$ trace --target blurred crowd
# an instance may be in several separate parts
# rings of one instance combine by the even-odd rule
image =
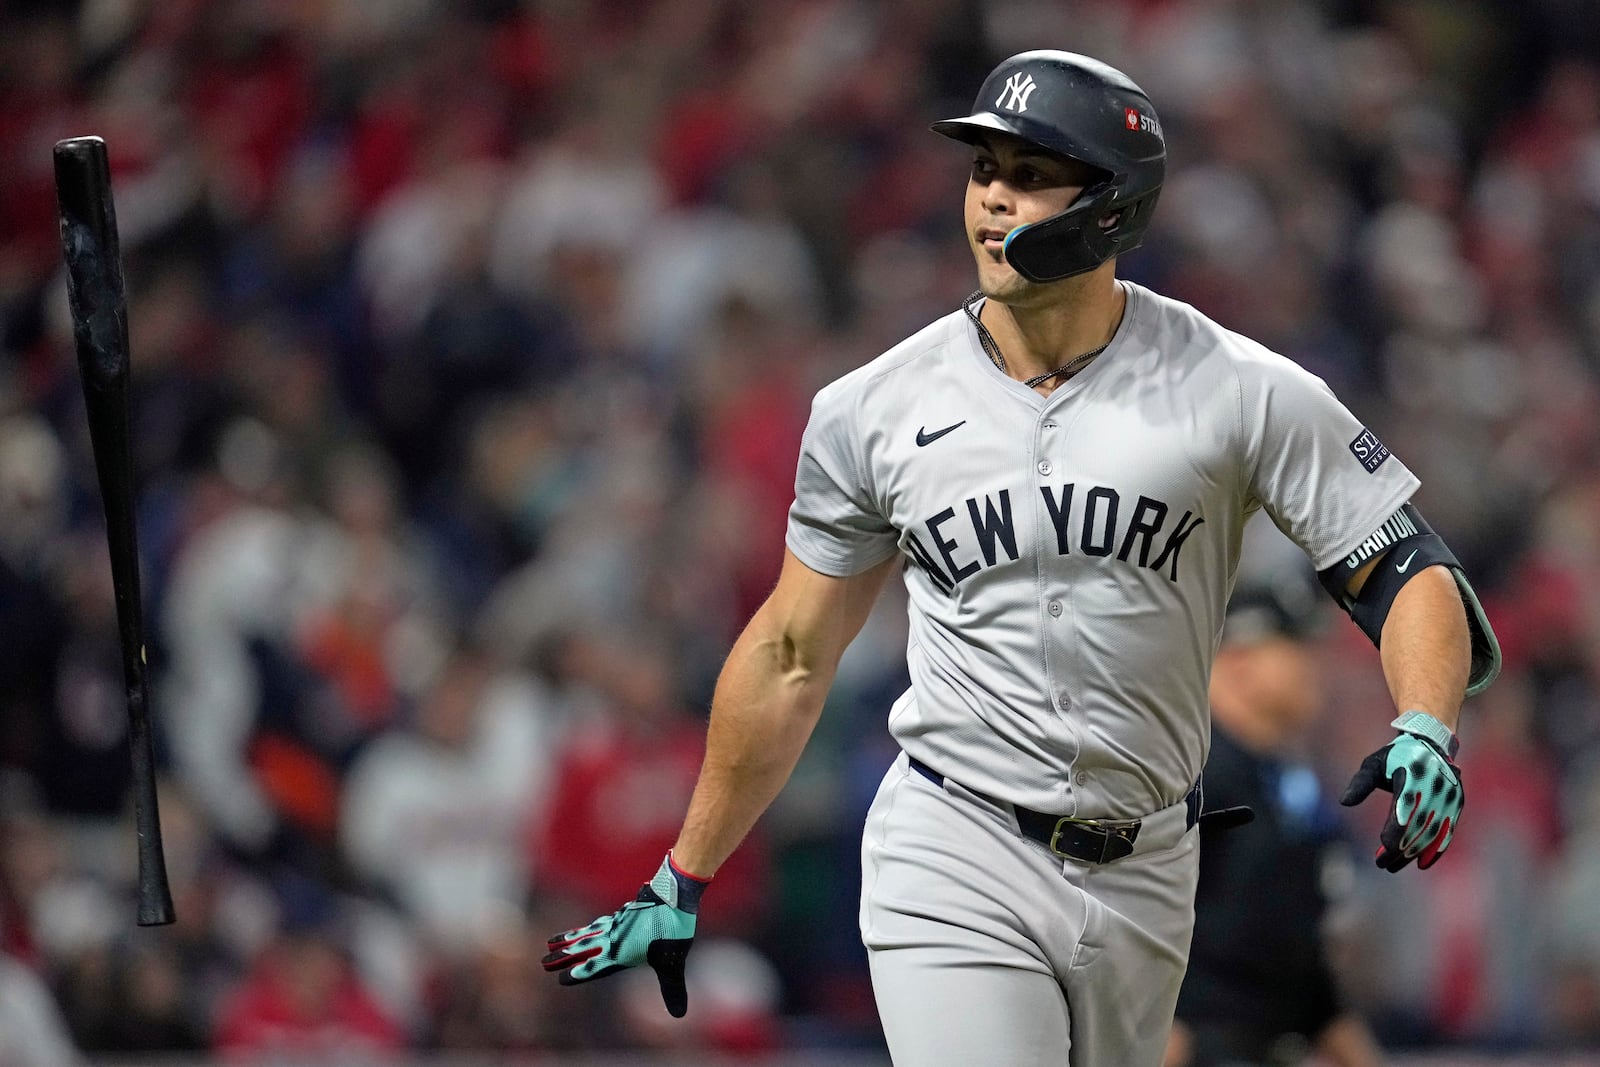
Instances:
[[[1358,819],[1335,933],[1353,997],[1391,1045],[1571,1048],[1600,1044],[1600,380],[1600,23],[1585,0],[261,0],[7,0],[0,12],[0,1061],[153,1050],[380,1057],[395,1050],[848,1047],[878,1040],[855,918],[859,819],[893,750],[882,721],[904,680],[904,601],[889,594],[846,659],[817,735],[790,788],[707,894],[683,1023],[664,1016],[649,972],[565,991],[538,970],[544,937],[628,899],[672,842],[696,775],[709,695],[723,653],[776,576],[800,433],[815,389],[959,304],[974,278],[958,220],[968,157],[925,126],[965,109],[992,63],[1024,47],[1066,47],[1114,62],[1150,91],[1170,140],[1170,174],[1151,235],[1120,273],[1188,302],[1321,374],[1425,483],[1417,503],[1474,574],[1507,654],[1504,677],[1464,714],[1462,764],[1471,802],[1448,859],[1424,876],[1375,872],[1364,851],[1377,826]],[[133,444],[166,844],[178,924],[135,928],[123,685],[108,566],[67,313],[50,162],[56,139],[93,132],[109,143],[130,309]],[[1389,700],[1370,645],[1343,622],[1325,642],[1332,687],[1313,756],[1333,787],[1388,734]]]

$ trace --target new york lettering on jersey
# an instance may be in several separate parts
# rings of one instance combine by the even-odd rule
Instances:
[[[1124,506],[1124,493],[1113,487],[1095,485],[1083,487],[1081,511],[1074,507],[1080,486],[1069,481],[1058,486],[1044,485],[1037,487],[1054,532],[1054,550],[1057,555],[1080,554],[1150,568],[1177,582],[1181,548],[1205,519],[1186,508],[1170,525],[1167,519],[1178,512],[1170,503],[1142,494],[1127,493],[1130,503]],[[946,507],[903,534],[903,548],[939,588],[948,592],[982,569],[1020,560],[1016,516],[1010,489],[1000,489]]]

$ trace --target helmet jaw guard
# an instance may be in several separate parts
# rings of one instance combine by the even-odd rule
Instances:
[[[1086,188],[1064,213],[1012,230],[1004,244],[1006,259],[1022,277],[1039,284],[1091,271],[1106,261],[1140,245],[1164,178],[1166,149],[1160,125],[1148,96],[1122,72],[1091,58],[1062,51],[1039,50],[1013,56],[994,68],[980,89],[970,115],[934,123],[932,131],[969,143],[979,143],[991,132],[1010,135],[1103,172],[1107,177]],[[1116,219],[1110,226],[1102,225],[1108,216]]]
[[[1020,225],[1007,234],[1003,244],[1003,256],[1018,274],[1037,285],[1092,271],[1108,260],[1139,247],[1159,193],[1159,189],[1140,199],[1115,206],[1116,190],[1109,182],[1087,188],[1066,211],[1035,223]],[[1102,221],[1109,215],[1120,216],[1108,227]]]

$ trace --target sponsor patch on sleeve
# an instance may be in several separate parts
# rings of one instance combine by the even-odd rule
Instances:
[[[1353,455],[1363,466],[1368,473],[1374,473],[1391,455],[1389,449],[1368,429],[1363,427],[1359,435],[1348,446]]]

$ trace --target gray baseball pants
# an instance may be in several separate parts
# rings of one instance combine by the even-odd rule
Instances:
[[[1199,833],[1188,832],[1183,802],[1145,819],[1133,855],[1101,866],[1055,855],[1039,843],[1019,835],[1010,808],[978,796],[947,778],[942,788],[912,769],[902,753],[882,781],[865,823],[860,921],[881,1022],[896,1067],[1063,1067],[1159,1067],[1165,1048],[1190,946],[1199,851]]]

